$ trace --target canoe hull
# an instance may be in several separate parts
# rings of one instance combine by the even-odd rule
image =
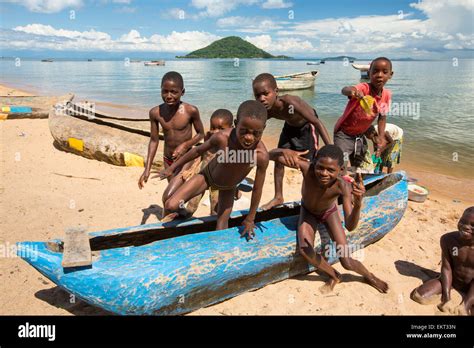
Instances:
[[[293,74],[286,75],[276,76],[275,77],[279,90],[285,91],[292,90],[301,90],[314,88],[315,84],[316,76],[320,73],[317,71],[312,71],[312,72]]]
[[[62,255],[57,242],[24,242],[18,244],[18,254],[49,279],[69,292],[91,304],[117,314],[152,315],[168,315],[183,314],[233,297],[245,292],[313,270],[296,251],[296,232],[298,216],[293,210],[292,216],[282,217],[257,223],[256,238],[248,242],[239,237],[241,227],[233,227],[226,230],[198,233],[160,240],[139,246],[119,247],[94,251],[92,267],[64,270],[61,265]],[[360,223],[357,229],[347,233],[348,244],[362,248],[378,240],[395,227],[402,217],[407,205],[407,184],[405,174],[401,172],[387,176],[381,183],[392,181],[391,185],[372,196],[365,197]],[[103,238],[111,235],[119,238],[124,234],[132,234],[148,227],[140,226],[91,234],[91,238]],[[320,225],[320,234],[316,234],[315,246],[318,251],[322,249],[321,239],[326,242],[328,237],[324,227]],[[330,241],[322,251],[330,251],[327,255],[330,263],[337,262],[337,251]],[[200,224],[199,218],[182,223],[186,225]],[[242,215],[246,212],[236,212],[232,215]]]

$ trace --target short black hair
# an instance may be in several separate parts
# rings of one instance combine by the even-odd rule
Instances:
[[[376,61],[383,60],[389,63],[390,65],[390,69],[392,72],[392,63],[390,59],[386,57],[379,57],[375,58],[375,59],[371,61],[370,65],[369,70],[371,70],[372,66]]]
[[[470,206],[472,207],[468,207],[463,213],[463,215],[468,214],[474,214],[474,206]]]
[[[253,84],[251,85],[255,85],[256,83],[260,83],[265,81],[270,83],[271,88],[276,89],[277,87],[277,83],[273,75],[269,73],[264,73],[260,74],[253,80]]]
[[[316,164],[319,159],[327,157],[338,161],[338,166],[343,166],[344,162],[344,157],[343,152],[339,147],[335,145],[329,144],[330,145],[326,145],[319,149],[316,155],[312,160],[312,164]]]
[[[237,114],[237,121],[241,120],[244,117],[249,117],[258,119],[266,123],[267,119],[267,111],[263,104],[257,101],[253,100],[248,100],[242,103],[241,103],[238,109]]]
[[[224,109],[218,109],[214,111],[210,119],[218,118],[223,119],[225,123],[232,126],[233,122],[233,115],[230,110]]]
[[[181,74],[175,71],[168,71],[162,78],[161,85],[163,85],[165,81],[166,81],[170,80],[174,82],[183,89],[184,89],[184,82],[183,78]]]

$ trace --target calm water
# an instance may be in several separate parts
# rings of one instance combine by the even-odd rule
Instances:
[[[161,77],[166,71],[175,70],[183,74],[186,91],[184,100],[197,106],[207,127],[210,114],[217,108],[227,108],[235,113],[241,101],[252,99],[251,80],[258,74],[264,72],[282,74],[316,69],[320,71],[314,91],[307,91],[296,93],[315,108],[331,134],[335,121],[343,112],[347,99],[340,94],[341,87],[359,83],[359,72],[343,62],[328,62],[324,65],[307,66],[305,61],[287,61],[241,60],[237,68],[232,60],[170,60],[165,67],[146,67],[141,63],[130,63],[128,67],[121,61],[63,62],[44,63],[37,61],[22,61],[20,67],[16,67],[13,61],[0,61],[1,82],[21,87],[32,88],[38,92],[54,94],[72,92],[79,98],[128,105],[138,110],[138,114],[148,117],[145,110],[161,102],[159,93]],[[430,169],[439,168],[440,172],[472,177],[474,134],[473,124],[474,60],[460,60],[455,67],[452,61],[435,61],[393,62],[394,77],[386,86],[393,91],[393,104],[399,106],[399,114],[395,108],[388,121],[403,127],[405,134],[403,159],[419,164]],[[270,120],[266,134],[270,146],[275,143],[282,125],[280,121]]]

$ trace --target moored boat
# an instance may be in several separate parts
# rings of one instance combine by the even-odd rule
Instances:
[[[165,61],[164,60],[160,60],[158,61],[150,61],[144,62],[144,65],[147,66],[163,66],[165,65]]]
[[[363,80],[369,79],[368,73],[370,66],[369,64],[357,64],[351,63],[352,67],[360,71],[361,77],[361,79],[365,79]]]
[[[316,77],[320,72],[316,70],[312,71],[291,74],[285,75],[275,76],[275,80],[276,80],[279,90],[294,90],[309,89],[314,87]]]
[[[237,211],[232,213],[227,230],[215,231],[216,217],[212,216],[162,224],[158,223],[92,233],[88,234],[92,260],[89,266],[62,268],[64,245],[60,238],[46,242],[21,242],[17,244],[18,255],[45,276],[62,288],[88,303],[113,313],[139,315],[168,315],[183,314],[296,275],[313,271],[301,256],[296,253],[296,232],[300,203],[292,202],[268,211],[259,211],[256,218],[255,239],[248,241],[240,237],[241,223],[248,211]],[[347,234],[349,246],[357,250],[381,239],[396,226],[401,219],[407,206],[407,180],[404,171],[390,174],[365,176],[366,191],[358,227]],[[323,225],[319,225],[320,234],[316,234],[315,247],[318,251],[329,250],[326,255],[330,263],[337,262],[337,252],[333,243],[328,241],[328,234]]]

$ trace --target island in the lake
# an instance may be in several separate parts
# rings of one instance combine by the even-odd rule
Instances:
[[[216,41],[205,47],[194,51],[184,56],[176,56],[176,58],[203,58],[207,59],[218,58],[253,58],[276,59],[291,59],[291,57],[281,55],[275,56],[236,36],[231,36]]]

